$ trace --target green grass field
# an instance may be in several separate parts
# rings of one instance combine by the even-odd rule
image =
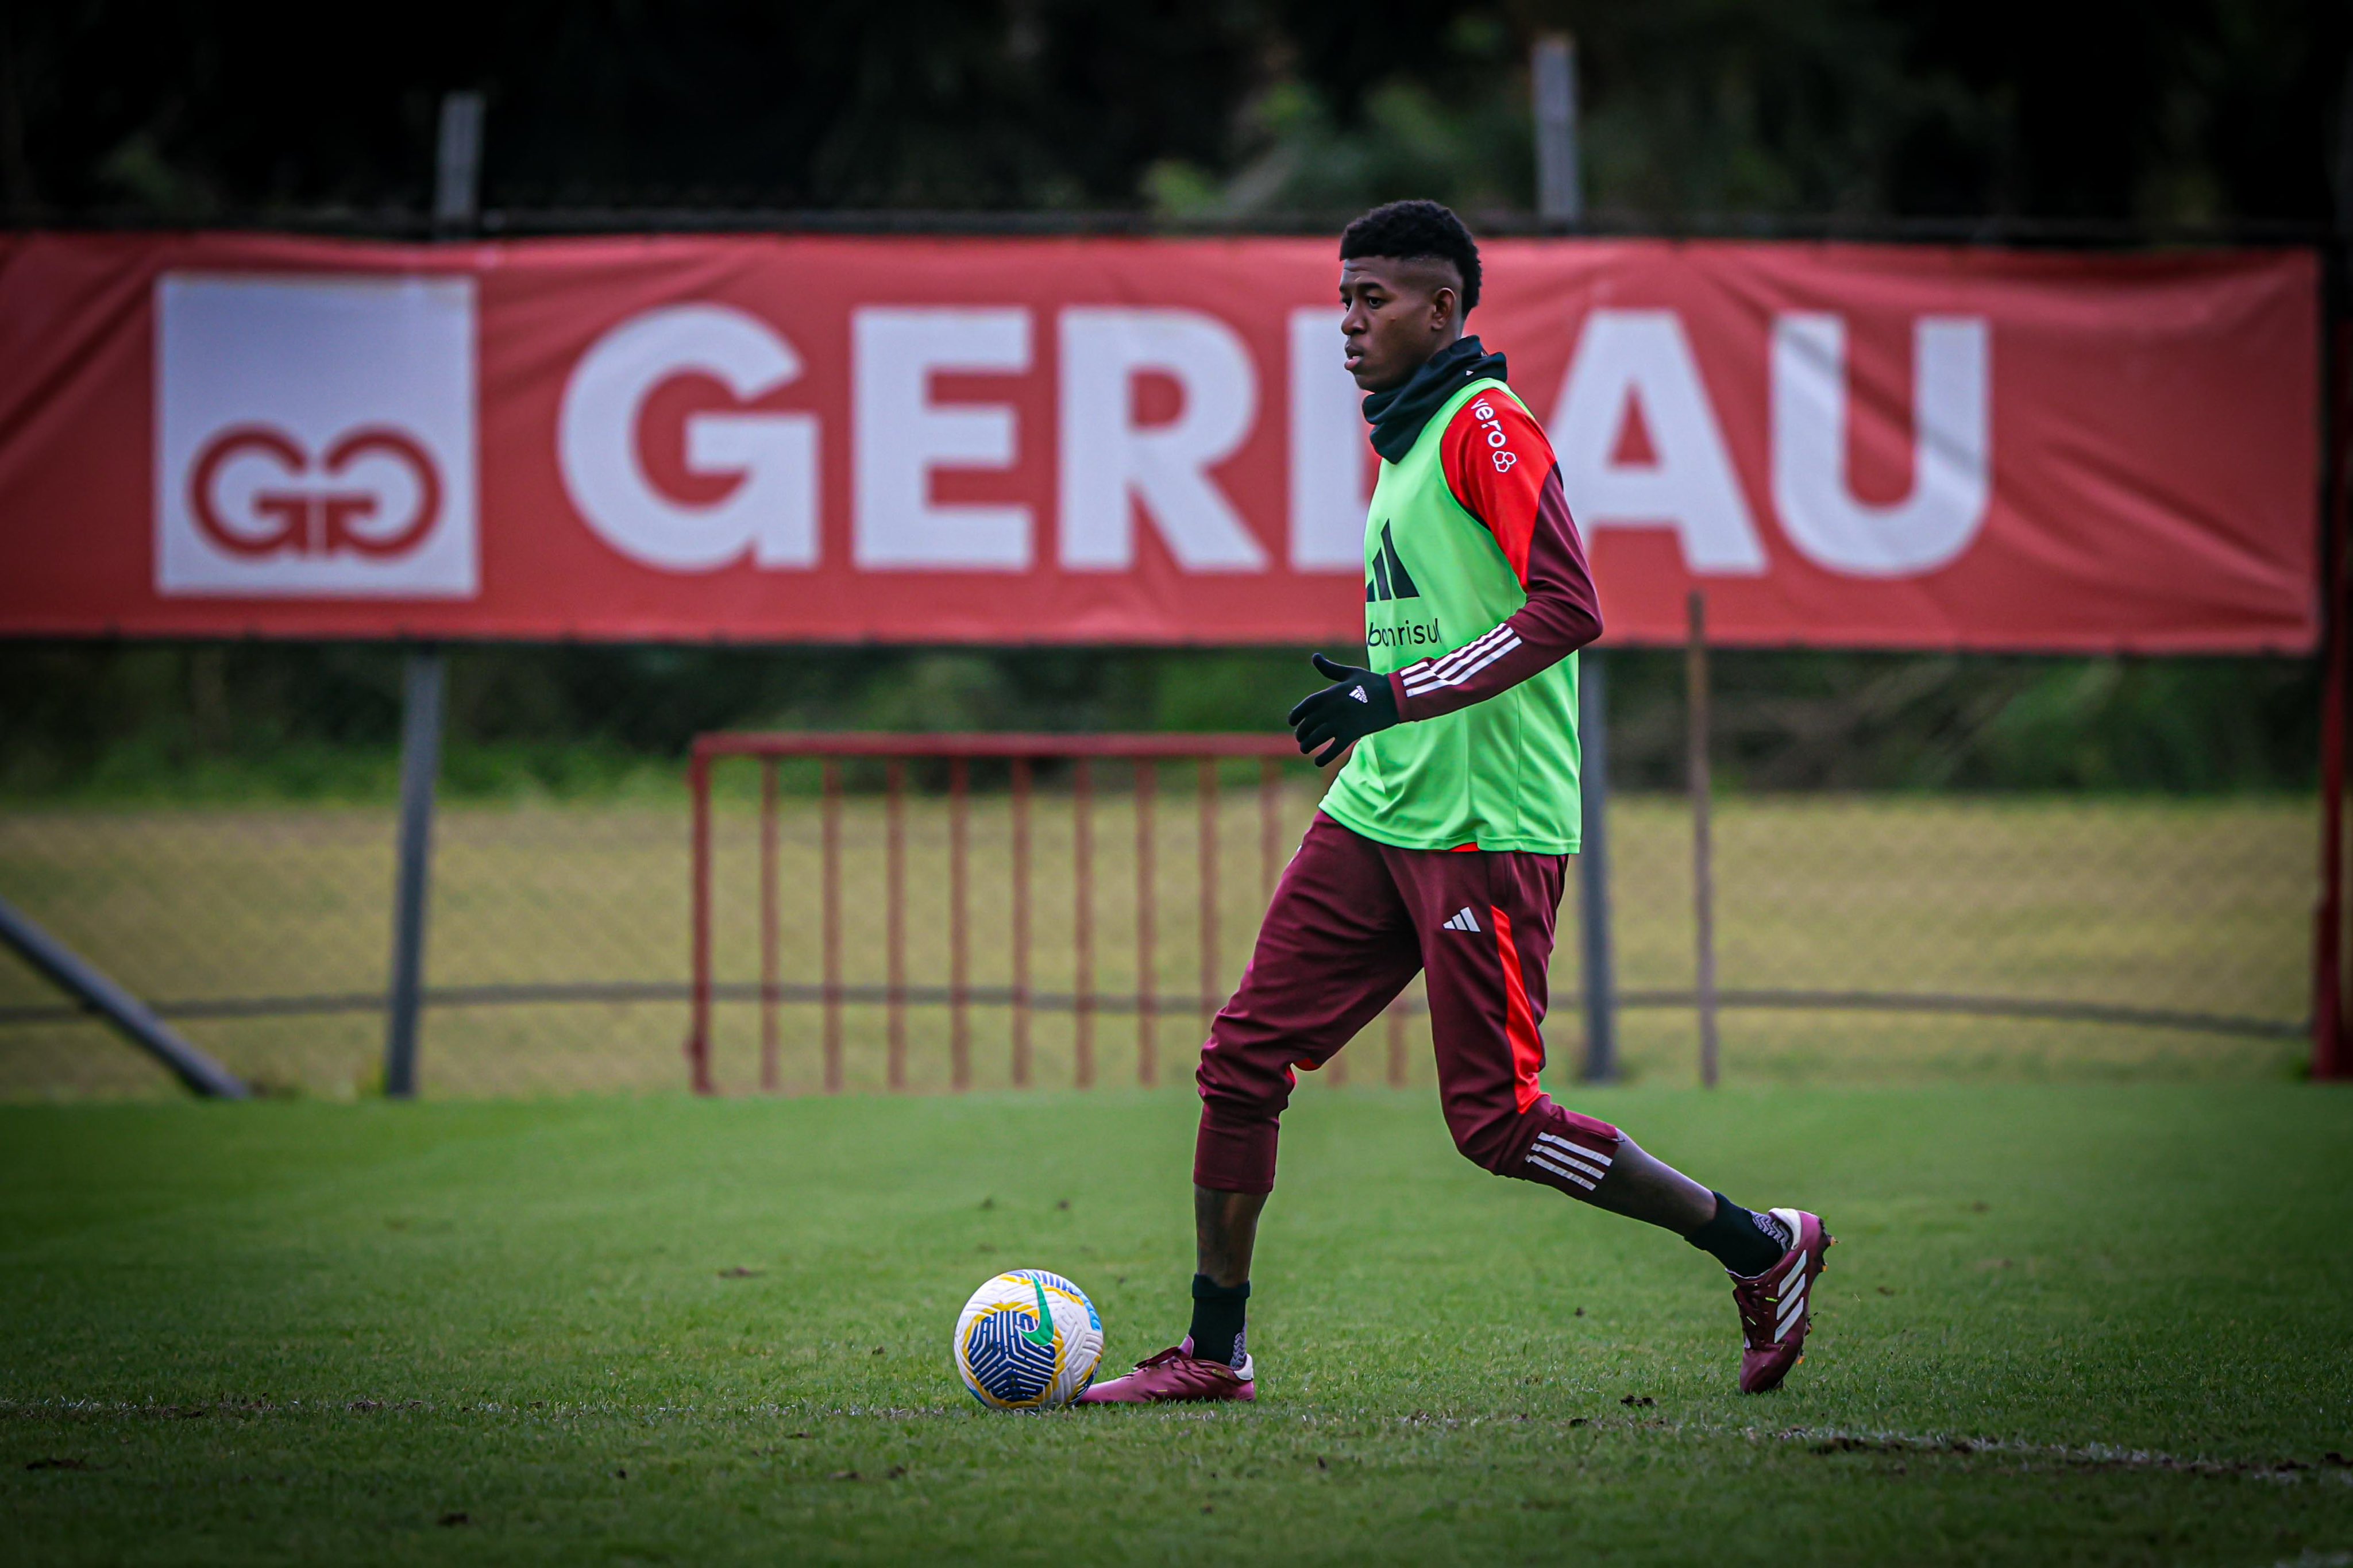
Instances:
[[[1004,1416],[978,1410],[947,1368],[946,1336],[965,1295],[995,1270],[1035,1262],[1071,1273],[1102,1307],[1114,1363],[1157,1350],[1178,1332],[1189,1254],[1190,1097],[1182,1093],[771,1100],[0,1108],[0,1510],[13,1560],[32,1562],[915,1561],[2317,1563],[2352,1549],[2353,1426],[2353,1100],[2337,1089],[2250,1084],[1616,1091],[1578,1099],[1737,1197],[1820,1207],[1839,1234],[1809,1361],[1780,1394],[1735,1394],[1736,1325],[1721,1274],[1681,1242],[1475,1171],[1453,1153],[1428,1095],[1356,1089],[1303,1096],[1288,1121],[1284,1175],[1262,1233],[1252,1330],[1264,1393],[1256,1407]]]

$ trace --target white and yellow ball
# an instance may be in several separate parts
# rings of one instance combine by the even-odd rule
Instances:
[[[1100,1317],[1083,1291],[1067,1279],[1043,1269],[1027,1268],[1004,1272],[983,1285],[966,1303],[955,1327],[953,1348],[959,1375],[976,1399],[993,1409],[1046,1410],[1067,1405],[1092,1382],[1104,1342]]]

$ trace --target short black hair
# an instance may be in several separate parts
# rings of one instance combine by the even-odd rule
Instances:
[[[1405,258],[1441,258],[1454,265],[1462,280],[1462,310],[1466,315],[1480,300],[1482,272],[1477,245],[1457,215],[1444,205],[1430,200],[1403,200],[1375,207],[1350,223],[1343,233],[1339,254],[1343,260],[1366,257]]]

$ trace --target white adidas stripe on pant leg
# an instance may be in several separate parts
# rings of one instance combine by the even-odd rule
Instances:
[[[1565,1155],[1556,1151],[1546,1151],[1547,1157],[1558,1160],[1589,1177],[1597,1183],[1606,1177],[1609,1173],[1605,1168],[1595,1166],[1578,1159],[1573,1155]]]
[[[1548,1158],[1562,1162],[1588,1175],[1598,1182],[1609,1173],[1607,1166],[1596,1164],[1582,1156],[1581,1152],[1574,1150],[1564,1151],[1557,1146],[1541,1147],[1536,1151],[1545,1153]]]
[[[1549,1133],[1538,1133],[1538,1142],[1553,1158],[1564,1160],[1588,1174],[1597,1182],[1606,1176],[1612,1163],[1609,1156],[1597,1154]]]
[[[1539,1142],[1549,1143],[1569,1151],[1581,1157],[1606,1166],[1613,1163],[1612,1155],[1586,1148],[1548,1131],[1540,1131],[1537,1136]]]
[[[1527,1162],[1574,1183],[1588,1191],[1595,1191],[1596,1182],[1562,1165],[1555,1163],[1538,1153],[1532,1152],[1527,1157]]]

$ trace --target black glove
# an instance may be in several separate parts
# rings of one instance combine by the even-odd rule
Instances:
[[[1400,722],[1388,678],[1367,669],[1342,665],[1318,653],[1312,657],[1315,668],[1335,683],[1305,698],[1290,711],[1287,721],[1296,734],[1302,752],[1314,754],[1318,766],[1331,763],[1347,746],[1366,736]]]

